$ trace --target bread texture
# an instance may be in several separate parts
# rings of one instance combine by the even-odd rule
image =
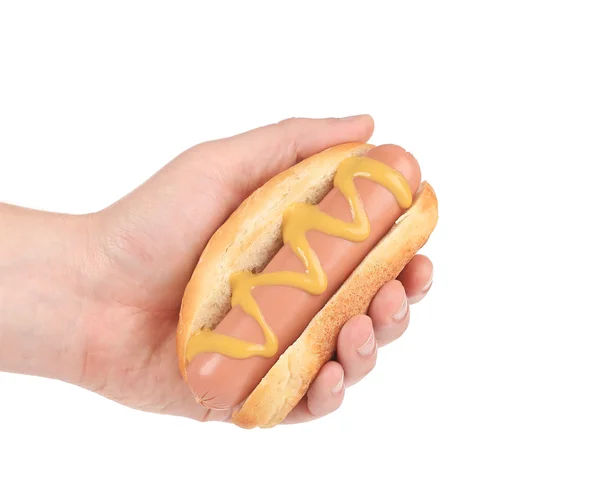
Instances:
[[[281,225],[283,212],[291,203],[304,202],[316,204],[331,190],[334,176],[339,164],[346,158],[365,154],[374,146],[369,144],[351,143],[331,148],[309,158],[273,178],[247,198],[213,236],[205,248],[184,293],[177,332],[177,351],[181,373],[186,378],[185,354],[187,342],[195,331],[202,328],[214,329],[231,308],[229,278],[233,272],[244,270],[261,271],[282,246]],[[426,242],[436,225],[438,216],[436,195],[430,185],[424,181],[414,197],[412,205],[397,221],[311,321],[302,334],[280,357],[232,417],[234,423],[242,428],[272,427],[280,423],[302,398],[320,369],[334,354],[338,335],[344,323],[353,316],[365,313],[372,299],[383,284],[395,278],[409,261]]]

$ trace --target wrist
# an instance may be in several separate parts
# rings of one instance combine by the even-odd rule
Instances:
[[[87,234],[89,220],[87,216],[69,216],[37,211],[10,206],[0,205],[0,221],[3,236],[0,242],[0,371],[5,371],[54,378],[76,383],[81,371],[85,348],[82,334],[78,332],[83,302],[82,283],[86,258]]]

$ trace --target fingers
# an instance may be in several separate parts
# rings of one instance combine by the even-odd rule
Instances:
[[[355,316],[344,325],[338,338],[336,362],[332,361],[325,364],[305,396],[290,414],[285,419],[284,423],[298,423],[312,420],[326,415],[338,409],[343,399],[346,387],[353,385],[362,379],[375,367],[378,348],[398,339],[408,327],[410,316],[409,305],[422,299],[431,287],[433,272],[432,262],[426,256],[416,255],[407,265],[397,280],[386,283],[380,290],[371,303],[367,316],[363,315]]]
[[[385,284],[379,291],[371,303],[368,313],[373,323],[376,339],[380,347],[386,345],[399,338],[405,331],[408,327],[410,316],[408,301],[403,285],[400,281],[395,280]]]
[[[236,198],[231,199],[234,203],[238,203],[273,176],[314,154],[333,146],[349,142],[366,142],[372,134],[375,124],[368,114],[340,119],[333,118],[323,119],[293,118],[246,132],[226,139],[214,141],[204,145],[211,148],[211,155],[219,156],[223,167],[218,170],[221,180],[229,186],[235,185]]]
[[[324,416],[333,412],[339,408],[343,400],[345,388],[344,383],[344,371],[339,363],[334,361],[330,361],[323,366],[312,384],[303,398],[284,420],[285,424],[299,423],[309,421]]]
[[[345,375],[345,385],[348,387],[358,382],[370,372],[375,366],[377,354],[377,341],[374,333],[373,324],[370,318],[364,315],[360,315],[352,318],[346,323],[340,332],[338,339],[337,350],[337,359],[343,368]]]
[[[433,265],[430,259],[422,255],[416,255],[406,266],[398,278],[403,285],[408,297],[408,303],[411,305],[420,301],[428,292],[432,286],[433,278]]]
[[[389,282],[382,287],[371,303],[368,313],[373,322],[378,346],[384,346],[399,338],[407,329],[410,319],[410,312],[409,305],[417,302],[425,296],[432,284],[433,266],[431,262],[426,256],[416,255],[407,265],[400,275],[397,280]]]
[[[343,327],[338,338],[337,355],[338,362],[330,361],[323,366],[305,396],[286,418],[284,423],[298,423],[307,421],[330,414],[339,408],[344,396],[345,387],[352,385],[361,379],[375,367],[377,351],[377,346],[373,331],[373,327],[369,317],[361,315],[352,318]]]

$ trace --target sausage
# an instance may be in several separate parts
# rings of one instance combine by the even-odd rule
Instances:
[[[265,286],[253,288],[252,294],[263,313],[266,320],[278,339],[278,352],[272,357],[253,357],[246,359],[235,359],[216,353],[200,353],[191,360],[187,369],[187,383],[201,405],[213,409],[227,409],[236,407],[250,394],[284,351],[299,337],[311,320],[391,227],[403,211],[392,194],[382,186],[365,178],[355,178],[355,185],[370,222],[371,228],[368,238],[362,242],[353,242],[316,231],[307,232],[307,239],[315,252],[327,276],[328,284],[326,291],[320,295],[311,295],[295,287]],[[397,145],[383,145],[372,149],[366,155],[397,169],[406,178],[414,195],[421,182],[420,166],[412,155]],[[236,305],[227,314],[213,331],[248,341],[259,343],[264,341],[263,333],[256,321]],[[320,209],[331,216],[350,222],[352,218],[347,199],[334,187],[319,204]],[[284,270],[303,272],[305,267],[288,246],[284,245],[266,266],[263,272],[272,272]]]

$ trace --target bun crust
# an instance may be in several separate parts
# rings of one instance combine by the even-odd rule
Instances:
[[[282,246],[281,229],[282,214],[290,204],[298,202],[318,203],[332,189],[333,177],[340,163],[348,157],[366,154],[374,146],[369,144],[351,143],[331,148],[309,158],[273,178],[247,198],[212,237],[203,252],[184,293],[177,332],[177,351],[181,373],[187,380],[185,357],[186,345],[192,334],[200,328],[214,328],[231,308],[229,278],[232,273],[241,270],[261,271]],[[423,183],[413,200],[413,204],[371,251],[345,282],[312,320],[302,334],[280,357],[231,419],[235,424],[244,428],[271,427],[280,423],[301,399],[321,368],[333,355],[338,334],[344,323],[352,316],[365,313],[371,300],[384,283],[395,278],[428,239],[437,222],[437,197],[429,184]]]
[[[332,356],[335,350],[338,334],[344,324],[353,316],[366,313],[372,299],[383,284],[396,278],[408,262],[427,241],[437,222],[437,199],[434,191],[428,183],[423,182],[411,207],[367,256],[309,324],[302,334],[281,356],[246,400],[239,411],[233,414],[233,422],[240,427],[248,428],[259,427],[268,428],[279,424],[302,398],[320,369]]]

